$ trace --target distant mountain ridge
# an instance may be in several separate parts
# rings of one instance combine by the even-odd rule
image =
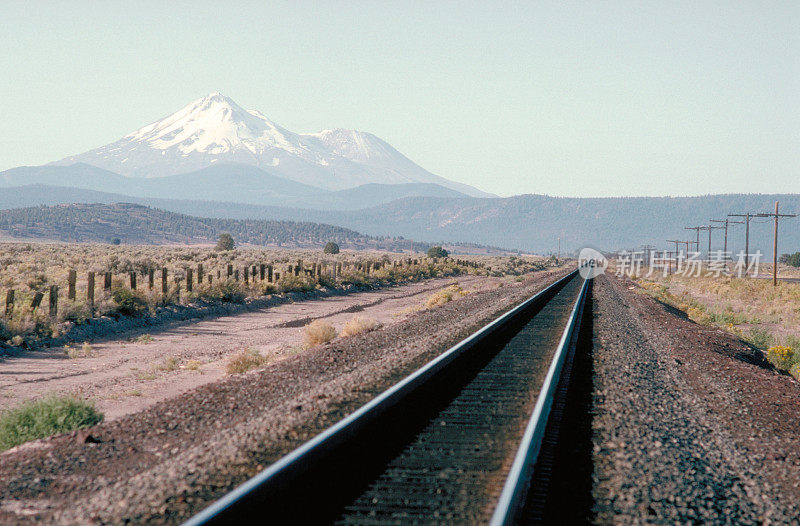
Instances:
[[[251,204],[322,209],[355,209],[386,203],[398,198],[412,196],[467,197],[463,193],[432,183],[380,184],[373,183],[340,191],[330,191],[307,185],[269,174],[254,166],[248,165],[217,164],[191,173],[155,178],[132,179],[85,163],[78,163],[68,166],[56,166],[52,165],[14,168],[0,173],[0,188],[6,188],[35,185],[70,187],[136,197],[199,200],[235,202]]]
[[[476,197],[491,195],[467,185],[436,176],[416,164],[383,140],[369,133],[352,130],[337,129],[308,134],[294,133],[276,124],[258,111],[244,109],[229,98],[219,93],[211,93],[161,120],[141,128],[110,144],[51,163],[62,166],[84,163],[132,178],[153,178],[194,172],[218,164],[242,164],[257,167],[273,175],[311,186],[331,190],[340,190],[371,183],[386,184],[432,183]]]
[[[554,252],[560,239],[563,252],[573,252],[587,245],[607,250],[638,249],[645,243],[662,248],[675,248],[667,239],[695,240],[695,234],[684,227],[708,224],[710,219],[722,219],[729,213],[769,212],[778,200],[786,213],[800,213],[800,194],[734,194],[691,197],[584,198],[562,198],[539,195],[527,195],[492,199],[461,197],[403,197],[390,202],[357,210],[319,210],[214,201],[142,198],[88,191],[44,186],[14,187],[0,193],[0,208],[81,201],[110,203],[128,201],[195,216],[242,219],[275,219],[334,224],[375,236],[401,236],[427,242],[451,241],[471,243],[543,253]],[[751,222],[751,251],[761,250],[765,257],[771,257],[772,224],[768,218],[759,218]],[[779,247],[780,252],[800,251],[800,217],[781,221]],[[729,233],[729,249],[735,252],[744,248],[744,232],[741,225],[733,225]],[[712,250],[722,249],[722,233],[713,231]],[[707,248],[707,234],[703,233],[700,238],[702,250]]]

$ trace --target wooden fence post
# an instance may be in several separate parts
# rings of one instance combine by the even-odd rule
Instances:
[[[161,278],[162,284],[162,295],[166,296],[168,293],[168,287],[167,276],[168,272],[166,267],[162,267],[162,274]]]
[[[94,313],[94,299],[95,277],[95,272],[89,272],[87,279],[87,302],[89,306],[92,316]]]
[[[188,292],[192,292],[193,288],[193,269],[191,268],[187,268],[186,271],[186,291]]]
[[[273,280],[273,267],[270,263],[267,268],[267,280],[270,282],[274,281]]]
[[[55,320],[57,318],[58,306],[58,285],[51,285],[49,291],[49,317]]]
[[[234,274],[233,269],[233,265],[229,264],[227,267],[227,276],[230,277]]]
[[[243,273],[243,280],[246,285],[249,281],[249,268],[248,266],[244,266]]]
[[[234,272],[234,279],[237,283],[239,280],[239,269],[236,269]]]
[[[154,270],[155,269],[152,268],[148,269],[148,282],[149,290],[153,291],[154,285]]]
[[[198,284],[202,284],[203,280],[203,265],[202,263],[197,265],[197,280]]]
[[[266,265],[264,264],[260,264],[260,280],[263,281],[265,280],[266,274]]]
[[[31,303],[31,307],[30,308],[32,312],[36,310],[40,305],[44,295],[41,291],[37,291],[34,296]]]
[[[74,301],[76,298],[76,290],[77,272],[74,270],[69,270],[68,275],[68,299]]]
[[[136,290],[137,286],[136,276],[136,272],[131,270],[130,275],[130,286],[131,290]]]
[[[104,290],[107,291],[111,289],[112,283],[112,273],[110,272],[105,272],[104,275]]]

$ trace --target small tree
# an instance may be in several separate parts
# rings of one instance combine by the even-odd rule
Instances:
[[[441,246],[433,246],[428,249],[427,253],[427,257],[432,258],[447,258],[450,253]]]
[[[783,254],[779,259],[779,263],[780,263],[796,267],[800,267],[800,252],[796,252],[792,254]]]
[[[340,248],[338,244],[332,241],[329,241],[325,246],[323,250],[324,254],[337,254],[340,252]]]
[[[111,244],[114,245],[120,245],[121,243],[121,239],[116,237],[111,239]]]
[[[220,234],[215,250],[220,251],[224,251],[233,250],[235,247],[235,243],[233,237],[228,233]]]

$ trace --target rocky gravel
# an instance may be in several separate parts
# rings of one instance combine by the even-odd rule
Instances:
[[[341,339],[309,350],[260,370],[218,381],[158,403],[144,411],[98,425],[90,430],[34,442],[0,454],[0,523],[118,524],[135,523],[173,524],[182,521],[349,412],[493,318],[552,282],[562,271],[538,272],[525,280],[493,290],[477,292],[437,308],[416,313],[407,320],[372,333]]]
[[[800,494],[800,386],[788,376],[775,372],[765,361],[761,352],[719,329],[696,325],[678,312],[636,291],[635,283],[611,277],[597,277],[594,289],[594,384],[592,422],[594,473],[592,483],[592,521],[605,524],[674,524],[697,523],[738,524],[796,524],[800,519],[797,504]]]

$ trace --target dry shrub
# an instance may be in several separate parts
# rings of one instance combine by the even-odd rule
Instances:
[[[335,328],[329,323],[319,320],[315,320],[305,327],[303,335],[303,340],[306,347],[309,348],[333,340],[337,335]]]
[[[457,285],[452,285],[429,296],[425,304],[427,308],[432,308],[446,303],[451,301],[456,297],[466,296],[467,292]]]
[[[199,371],[203,363],[201,361],[197,360],[190,360],[186,362],[185,367],[188,370]]]
[[[341,336],[350,336],[373,331],[378,329],[381,325],[377,320],[364,316],[356,315],[345,324],[341,332]]]
[[[269,363],[269,358],[262,356],[255,350],[248,348],[233,356],[229,360],[226,366],[226,370],[227,374],[241,374],[253,369],[263,366]]]
[[[771,346],[767,351],[767,358],[773,366],[780,370],[791,372],[794,366],[800,362],[800,354],[794,351],[791,347],[780,345]]]
[[[168,356],[170,357],[165,358],[163,362],[155,366],[154,365],[154,370],[166,372],[176,371],[179,367],[179,361],[177,357],[173,356]]]

